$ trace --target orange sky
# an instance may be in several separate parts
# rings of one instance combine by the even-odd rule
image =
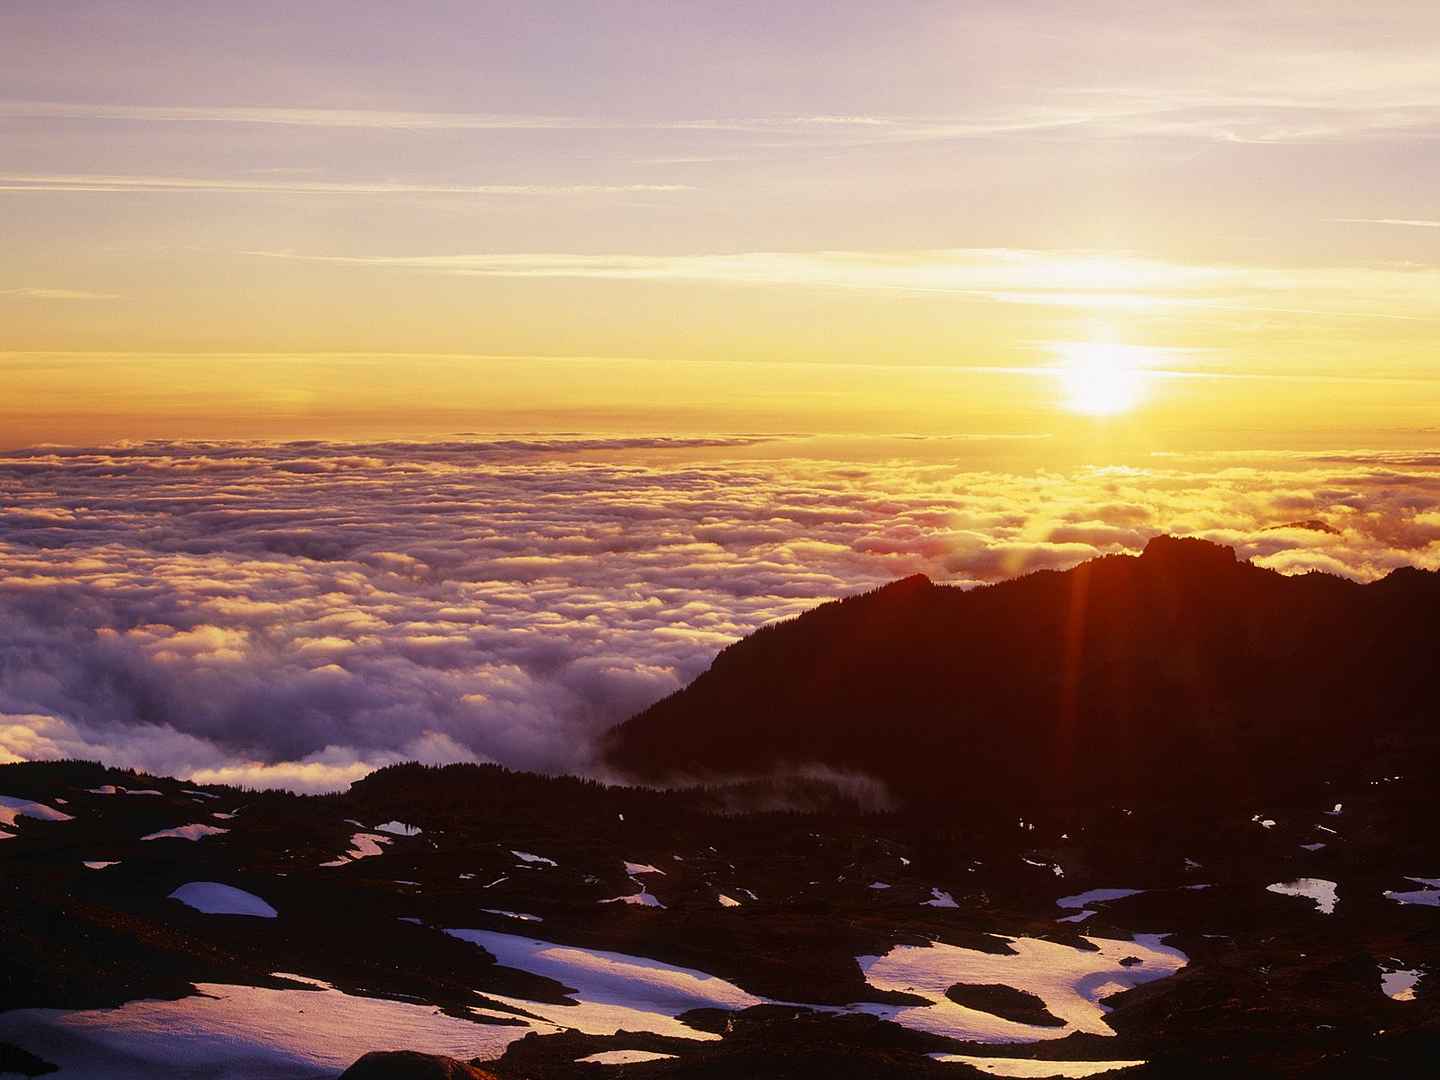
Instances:
[[[12,7],[0,13],[0,376],[0,446],[162,437],[341,437],[530,429],[1010,433],[1151,447],[1430,444],[1438,424],[1440,187],[1440,14],[1426,5],[1266,4],[1062,3],[706,5],[554,5],[206,5],[151,2]]]

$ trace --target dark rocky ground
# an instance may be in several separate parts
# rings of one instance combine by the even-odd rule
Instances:
[[[1432,787],[1427,778],[1370,778],[1302,804],[1253,806],[1253,814],[1148,812],[1118,805],[1030,819],[850,810],[812,785],[659,793],[468,766],[383,769],[339,796],[298,796],[196,786],[77,762],[0,766],[0,794],[54,804],[74,821],[20,820],[0,848],[0,1008],[99,1008],[143,998],[179,999],[201,982],[283,987],[278,970],[324,980],[351,994],[424,1002],[466,1019],[488,993],[539,1003],[566,1002],[567,986],[498,964],[478,946],[435,932],[434,927],[476,927],[642,956],[718,975],[761,997],[816,1005],[907,1000],[867,985],[853,957],[931,940],[1003,952],[996,934],[1039,936],[1085,948],[1084,938],[1164,932],[1191,960],[1178,974],[1107,999],[1113,1039],[1081,1034],[1015,1047],[968,1046],[874,1018],[763,1005],[734,1014],[700,1009],[685,1022],[725,1037],[702,1043],[639,1033],[594,1037],[533,1024],[520,1008],[492,1002],[495,1011],[534,1031],[482,1068],[501,1080],[589,1077],[858,1077],[979,1075],[968,1067],[926,1057],[941,1051],[1060,1059],[1147,1059],[1137,1076],[1422,1076],[1440,1054],[1440,909],[1396,903],[1383,892],[1419,888],[1405,876],[1440,876]],[[282,913],[274,920],[202,914],[165,897],[179,884],[219,880],[262,896]],[[326,870],[357,830],[346,818],[374,825],[397,818],[424,831],[392,841],[382,855]],[[1099,905],[1084,926],[1058,922],[1057,897],[1110,886],[1149,890]],[[1266,892],[1267,884],[1307,875],[1337,882],[1339,903],[1329,916],[1306,900]],[[1378,962],[1425,970],[1411,1002],[1382,994]],[[664,868],[644,880],[664,909],[597,902],[636,891],[624,859]],[[1035,1003],[975,986],[952,989],[966,1004],[1004,1016]],[[616,1067],[576,1064],[576,1058],[614,1048],[674,1053],[676,1058]],[[39,1076],[45,1064],[26,1058],[23,1037],[0,1049],[0,1071]],[[197,842],[139,837],[190,822],[230,829]],[[163,792],[158,796],[90,795],[104,783]],[[542,931],[481,908],[528,912],[544,918]],[[526,870],[512,853],[539,852],[560,865]],[[736,806],[785,802],[808,810],[735,812]],[[955,909],[922,906],[937,887],[955,898]],[[103,872],[84,869],[82,860],[119,860]],[[718,893],[743,899],[740,908],[720,907]]]

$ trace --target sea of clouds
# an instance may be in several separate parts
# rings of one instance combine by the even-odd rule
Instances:
[[[1440,455],[1376,454],[1156,457],[1145,467],[1001,472],[928,456],[836,460],[795,439],[787,454],[747,459],[758,439],[536,438],[414,443],[151,443],[83,449],[46,447],[0,454],[0,762],[75,756],[200,780],[326,791],[389,762],[478,760],[546,770],[592,770],[593,736],[694,678],[723,646],[762,624],[915,571],[967,586],[1140,547],[1159,531],[1196,535],[1235,545],[1240,555],[1286,573],[1317,569],[1368,581],[1400,565],[1440,566]]]

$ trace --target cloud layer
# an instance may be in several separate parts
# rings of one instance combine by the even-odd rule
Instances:
[[[696,676],[720,647],[763,623],[913,571],[968,585],[1137,548],[1160,530],[1211,537],[1285,573],[1321,569],[1368,580],[1402,564],[1440,566],[1440,456],[1355,454],[1197,460],[1157,458],[1153,467],[1022,473],[982,471],[929,455],[881,461],[814,457],[803,439],[781,460],[737,460],[755,438],[631,439],[573,437],[364,444],[153,443],[82,450],[43,448],[0,456],[0,761],[77,755],[205,780],[331,789],[391,760],[495,760],[520,767],[585,770],[592,736]]]

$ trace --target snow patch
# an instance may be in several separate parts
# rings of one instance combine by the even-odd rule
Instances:
[[[936,887],[931,887],[931,899],[920,902],[925,906],[940,908],[958,908],[959,906],[951,894]]]
[[[1067,909],[1081,909],[1093,904],[1099,904],[1140,894],[1147,891],[1143,889],[1121,888],[1099,888],[1059,898],[1056,902],[1056,906]]]
[[[420,827],[408,825],[398,821],[393,820],[381,824],[375,827],[375,831],[382,832],[401,837],[412,837],[420,835],[423,831]]]
[[[77,1011],[22,1009],[0,1013],[0,1040],[13,1041],[62,1067],[61,1076],[103,1077],[107,1080],[151,1080],[163,1076],[201,1076],[215,1080],[313,1080],[318,1076],[336,1076],[366,1052],[380,1046],[417,1046],[464,1060],[498,1057],[509,1043],[525,1035],[527,1028],[481,1024],[441,1014],[434,1006],[346,995],[319,981],[285,975],[317,989],[278,989],[199,983],[196,994],[176,1001],[138,1000],[116,1008]]]
[[[533,853],[514,850],[512,849],[511,854],[525,864],[538,865],[547,865],[551,867],[557,867],[558,863],[553,860]]]
[[[1382,961],[1379,965],[1383,993],[1397,1001],[1414,1001],[1416,997],[1414,988],[1423,974],[1423,969],[1408,969],[1399,966],[1397,961],[1393,966]]]
[[[857,957],[866,980],[877,989],[913,993],[931,1000],[923,1006],[857,1005],[854,1010],[888,1019],[905,1027],[961,1040],[989,1043],[1031,1042],[1061,1038],[1076,1032],[1112,1037],[1116,1032],[1105,1023],[1104,997],[1174,974],[1189,962],[1182,951],[1163,944],[1164,934],[1140,934],[1131,941],[1086,937],[1095,952],[1036,938],[1004,938],[1014,954],[993,954],[937,942],[924,946],[898,945],[882,956]],[[1033,1026],[958,1005],[944,995],[951,986],[959,983],[1004,985],[1037,995],[1053,1015],[1066,1022],[1064,1027]],[[1132,956],[1143,961],[1138,966],[1121,963]]]
[[[600,1052],[576,1059],[576,1063],[589,1063],[607,1065],[620,1065],[666,1059],[673,1059],[678,1056],[673,1054],[639,1050],[615,1050]]]
[[[544,921],[542,917],[536,915],[499,909],[480,909],[486,913],[509,918],[521,921],[538,923]]]
[[[997,1058],[945,1053],[931,1053],[930,1057],[935,1061],[964,1063],[990,1075],[1015,1078],[1048,1078],[1053,1077],[1082,1078],[1146,1064],[1145,1060],[1111,1061],[1048,1061],[1019,1058]]]
[[[322,867],[327,868],[342,866],[350,862],[383,854],[384,850],[380,845],[387,845],[392,842],[391,837],[374,833],[356,833],[351,836],[351,849],[344,855],[330,861],[318,864]]]
[[[229,829],[203,824],[190,824],[157,832],[140,837],[143,841],[147,841],[165,838],[173,838],[197,841],[207,836],[227,833]]]
[[[634,883],[642,889],[638,893],[602,900],[598,903],[605,904],[619,902],[635,906],[639,906],[664,909],[665,905],[656,897],[642,887],[638,881]]]
[[[0,823],[12,827],[16,826],[18,817],[28,817],[33,819],[54,822],[60,822],[74,820],[73,816],[41,803],[16,797],[0,796]]]
[[[1424,889],[1407,891],[1385,891],[1382,895],[1388,899],[1404,904],[1440,907],[1440,878],[1426,878],[1407,876],[1407,880],[1429,887]]]
[[[1266,891],[1288,896],[1305,898],[1313,901],[1320,912],[1328,915],[1333,913],[1338,900],[1336,882],[1317,878],[1299,878],[1289,882],[1275,883],[1267,886]]]
[[[278,913],[271,905],[255,895],[231,886],[215,882],[190,882],[179,887],[168,896],[202,913],[211,914],[248,916],[264,918],[275,918]]]
[[[571,1028],[587,1034],[609,1035],[621,1030],[642,1031],[700,1041],[714,1041],[721,1036],[686,1027],[674,1017],[695,1008],[743,1009],[765,1002],[724,980],[702,972],[636,956],[561,945],[514,935],[473,929],[449,929],[445,933],[480,946],[500,964],[550,978],[574,989],[577,1006],[553,1006],[507,998],[487,990],[487,997],[521,1007],[559,1028]],[[403,1045],[415,1045],[412,1038]]]

